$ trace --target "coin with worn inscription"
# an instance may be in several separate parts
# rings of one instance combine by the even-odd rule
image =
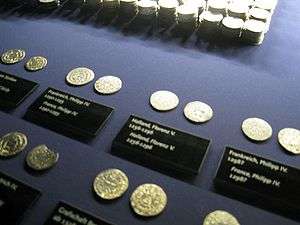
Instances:
[[[207,104],[199,101],[194,101],[187,104],[184,109],[184,114],[187,119],[193,122],[198,123],[203,123],[209,121],[213,116],[213,111],[211,107]]]
[[[13,156],[21,152],[27,145],[27,138],[25,134],[18,132],[11,132],[13,133],[9,133],[0,138],[0,156],[3,157],[8,157]]]
[[[240,225],[240,223],[238,221],[233,215],[228,212],[221,210],[217,210],[210,213],[206,216],[204,220],[203,225]]]
[[[280,130],[278,134],[278,140],[281,146],[286,150],[294,154],[300,154],[300,130],[293,128],[285,128],[281,130]]]
[[[47,59],[44,57],[40,56],[36,56],[31,58],[30,58],[25,65],[25,68],[30,71],[36,71],[44,69],[47,65]]]
[[[94,79],[95,75],[93,71],[90,69],[83,67],[78,67],[80,68],[76,68],[70,71],[66,77],[66,81],[70,84],[76,86],[81,86],[86,84],[90,82]]]
[[[265,141],[272,137],[272,128],[269,123],[262,119],[258,118],[249,118],[245,120],[244,120],[242,124],[242,130],[245,135],[250,139],[256,141]]]
[[[39,145],[31,150],[27,155],[26,160],[27,165],[31,168],[39,171],[48,169],[54,166],[57,162],[59,158],[59,154],[51,150],[45,145]]]
[[[6,64],[13,64],[17,63],[21,61],[25,58],[25,51],[21,49],[12,49],[3,53],[1,57],[1,61]]]
[[[167,196],[163,189],[159,186],[155,184],[143,184],[136,188],[132,195],[130,199],[131,205],[135,213],[141,216],[147,217],[156,216],[160,214],[165,208],[167,204]]]
[[[159,111],[168,111],[173,109],[177,107],[179,103],[179,99],[176,94],[173,93],[169,91],[163,90],[161,90],[153,93],[150,98],[150,103],[153,108]]]
[[[128,178],[125,173],[118,169],[107,169],[98,174],[95,179],[93,185],[94,190],[97,195],[103,199],[108,200],[112,200],[120,197],[127,191],[129,184]]]
[[[95,82],[94,87],[97,92],[101,94],[113,94],[119,91],[122,87],[122,83],[121,79],[115,76],[104,76],[100,78]]]

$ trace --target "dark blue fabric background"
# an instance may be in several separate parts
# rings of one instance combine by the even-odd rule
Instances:
[[[0,52],[12,48],[24,48],[28,56],[43,55],[47,57],[49,62],[47,69],[36,73],[25,72],[23,62],[12,66],[0,65],[0,70],[20,76],[40,83],[40,87],[19,107],[9,114],[0,113],[0,135],[16,130],[27,133],[29,140],[27,151],[38,144],[45,144],[59,152],[61,157],[57,166],[48,172],[39,176],[27,173],[23,168],[26,151],[12,160],[0,160],[0,170],[10,175],[28,183],[42,191],[43,196],[24,220],[22,225],[41,225],[59,200],[64,200],[113,222],[118,225],[156,224],[160,225],[196,225],[201,224],[205,215],[210,211],[216,209],[225,209],[235,214],[243,225],[261,224],[268,225],[295,225],[299,223],[214,193],[212,182],[225,145],[230,145],[300,168],[300,158],[286,154],[278,145],[276,137],[279,129],[286,127],[300,128],[300,92],[299,88],[300,80],[299,71],[300,53],[299,30],[300,12],[297,0],[286,0],[279,3],[271,24],[271,28],[263,44],[258,47],[251,46],[223,48],[205,44],[197,45],[191,40],[183,44],[178,40],[144,35],[126,36],[112,26],[102,27],[91,21],[81,24],[76,17],[64,17],[60,15],[44,16],[36,15],[22,15],[14,11],[0,13]],[[110,155],[110,147],[112,141],[131,113],[181,129],[212,140],[211,148],[200,174],[194,179],[183,182]],[[115,112],[99,136],[89,143],[81,143],[25,121],[22,118],[28,106],[49,86],[66,91],[115,108]],[[130,209],[129,200],[130,194],[136,186],[145,182],[158,183],[166,189],[169,197],[169,203],[166,210],[161,216],[147,220],[142,220],[134,216]],[[122,199],[108,204],[98,202],[92,194],[91,185],[94,177],[98,172],[108,167],[122,168],[130,177],[130,189]],[[123,80],[125,86],[118,94],[110,96],[99,96],[93,90],[93,83],[79,88],[69,87],[65,82],[65,77],[69,70],[79,66],[86,66],[94,70],[97,78],[104,75],[115,74]],[[241,120],[252,116],[264,118],[271,123],[274,131],[273,138],[264,144],[254,144],[245,139],[240,130]],[[215,111],[214,119],[205,125],[193,125],[183,117],[183,106],[192,100],[199,100],[209,103]],[[151,92],[165,88],[174,92],[180,97],[180,104],[177,109],[167,113],[159,113],[152,110],[148,103]]]

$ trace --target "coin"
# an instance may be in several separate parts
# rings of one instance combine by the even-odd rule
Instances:
[[[244,120],[242,124],[242,130],[245,135],[252,140],[257,141],[265,141],[270,138],[271,138],[272,134],[272,128],[269,124],[269,123],[262,119],[258,118],[249,118],[245,120]]]
[[[146,0],[142,0],[137,2],[138,9],[138,13],[141,15],[143,15],[147,16],[156,14],[158,7],[157,3],[156,1]]]
[[[243,40],[247,43],[255,45],[259,45],[263,42],[264,38],[264,33],[266,30],[266,23],[263,22],[258,20],[250,19],[245,21],[244,27],[242,31],[242,40]]]
[[[122,87],[122,82],[120,78],[113,76],[103,76],[96,81],[94,85],[96,91],[101,94],[113,94],[119,91]]]
[[[39,171],[48,169],[54,166],[57,162],[59,158],[59,154],[54,152],[51,150],[45,145],[39,145],[31,150],[27,155],[26,160],[27,165],[31,168]]]
[[[47,59],[44,57],[40,56],[37,56],[30,58],[25,65],[25,68],[30,71],[36,71],[41,70],[46,67],[47,63]]]
[[[242,19],[234,17],[225,17],[222,21],[222,27],[221,25],[222,34],[226,37],[232,39],[238,39],[240,36],[240,34],[244,24],[244,22]]]
[[[294,154],[300,154],[300,130],[292,128],[285,128],[281,130],[280,130],[278,134],[278,140],[281,146],[286,150]]]
[[[25,58],[25,54],[26,55],[24,50],[20,49],[13,49],[9,50],[2,54],[1,59],[2,62],[6,64],[13,64],[17,63],[21,61]]]
[[[236,218],[231,214],[228,212],[221,210],[217,210],[215,211],[210,213],[206,216],[204,220],[203,225],[240,225],[240,224]]]
[[[168,111],[173,109],[177,107],[179,103],[179,99],[176,94],[173,93],[169,91],[162,90],[153,93],[150,98],[150,103],[153,108],[159,111]]]
[[[0,156],[4,157],[8,157],[13,156],[21,152],[27,145],[27,138],[25,135],[25,134],[18,132],[11,132],[13,133],[9,133],[0,138]]]
[[[226,9],[228,2],[225,0],[208,0],[207,2],[207,6],[209,11],[215,14],[221,14],[225,16],[226,14]]]
[[[198,16],[198,9],[196,5],[190,4],[183,4],[177,7],[177,22],[180,23],[192,22],[197,20]]]
[[[193,122],[198,123],[203,123],[209,121],[213,116],[213,111],[211,107],[207,104],[199,101],[195,101],[187,104],[184,109],[184,114],[186,118]]]
[[[131,205],[135,213],[141,216],[148,217],[155,216],[161,213],[165,208],[167,204],[167,196],[163,189],[157,185],[155,184],[143,184],[136,188],[136,189],[133,193],[130,199]]]
[[[110,200],[118,198],[122,196],[126,191],[128,189],[129,183],[128,179],[125,173],[118,169],[108,169],[104,171],[103,171],[97,175],[95,179],[93,184],[94,190],[98,196],[102,198],[103,199]]]
[[[94,79],[95,75],[93,71],[90,69],[84,67],[80,67],[74,69],[69,72],[66,78],[66,81],[70,84],[76,86],[81,86],[86,84],[90,82]]]

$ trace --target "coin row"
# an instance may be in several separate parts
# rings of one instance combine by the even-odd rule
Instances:
[[[20,49],[11,49],[5,52],[1,55],[1,59],[2,63],[7,64],[15,64],[20,62],[25,58],[26,54],[24,50]],[[32,57],[26,62],[25,67],[28,71],[32,71],[32,72],[44,69],[47,65],[47,60],[45,57],[39,56],[36,56]]]
[[[30,151],[28,153],[26,157],[26,162],[27,166],[34,170],[39,171],[49,169],[53,167],[57,163],[59,158],[59,154],[51,150],[45,145],[39,145],[34,148]],[[18,154],[23,151],[26,147],[28,142],[26,135],[20,132],[12,132],[5,135],[0,138],[0,157],[7,158],[12,157]]]
[[[265,141],[271,138],[273,133],[271,125],[266,121],[260,118],[249,118],[245,120],[244,120],[242,124],[242,130],[243,132],[250,140],[260,142]],[[292,128],[282,128],[278,133],[278,143],[287,151],[293,154],[300,154],[300,130]]]
[[[163,189],[156,184],[151,184],[147,183],[139,186],[135,189],[131,195],[130,200],[130,204],[133,210],[137,215],[145,217],[151,217],[156,216],[162,213],[166,207],[168,200],[167,195]],[[93,188],[95,192],[101,199],[108,200],[113,200],[119,198],[128,190],[129,184],[129,180],[126,174],[122,171],[118,169],[112,168],[114,169],[107,169],[99,173],[94,180],[93,184]],[[233,215],[228,212],[221,210],[217,210],[208,214],[203,221],[203,225],[217,225],[222,224],[239,225],[238,221]]]
[[[249,139],[253,141],[260,142],[265,141],[271,138],[272,134],[272,128],[270,124],[264,120],[259,118],[248,118],[242,122],[242,131]],[[208,121],[212,119],[213,115],[213,111],[211,107],[207,104],[199,101],[195,101],[187,104],[184,109],[184,114],[187,119],[195,123],[203,123]],[[175,93],[165,90],[161,90],[153,93],[150,98],[150,103],[153,108],[158,111],[168,111],[173,109],[177,107],[179,103],[179,99]],[[286,150],[291,153],[296,154],[300,154],[300,132],[298,129],[290,128],[285,128],[280,130],[278,134],[278,141],[281,146]]]
[[[228,38],[241,40],[245,43],[257,45],[262,43],[266,32],[268,31],[273,13],[277,4],[277,0],[206,0],[182,0],[180,3],[176,0],[159,0],[158,2],[149,0],[102,0],[96,1],[86,0],[76,1],[76,5],[96,7],[102,6],[110,12],[113,9],[126,13],[132,14],[134,12],[132,16],[138,15],[139,18],[149,19],[158,16],[161,25],[168,21],[167,24],[177,23],[182,25],[186,28],[190,28],[195,29],[199,23],[198,34],[208,37],[212,36],[217,37],[217,32]],[[60,5],[58,0],[39,0],[40,5],[47,8]]]
[[[91,69],[83,67],[79,67],[72,70],[67,74],[66,79],[66,80],[69,85],[76,86],[82,86],[87,84],[94,80],[95,76],[95,74]],[[103,76],[96,81],[94,85],[95,90],[100,94],[104,94],[105,95],[117,93],[122,87],[122,83],[121,79],[115,76]]]

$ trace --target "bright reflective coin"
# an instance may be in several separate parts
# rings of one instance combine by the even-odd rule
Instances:
[[[258,118],[249,118],[245,120],[244,120],[242,124],[242,130],[245,135],[252,140],[257,141],[265,141],[270,138],[271,138],[272,134],[272,128],[269,124],[269,123],[262,119]]]
[[[209,121],[213,116],[213,111],[211,107],[207,104],[199,101],[195,101],[187,104],[184,109],[184,114],[186,118],[193,122],[198,123],[203,123]]]
[[[47,59],[44,57],[40,56],[36,56],[31,58],[30,58],[25,65],[25,68],[30,71],[36,71],[44,69],[47,65]]]
[[[236,218],[231,214],[225,211],[221,210],[217,210],[215,211],[210,213],[206,216],[204,220],[203,225],[240,225],[240,224]]]
[[[25,135],[25,134],[18,132],[14,132],[4,135],[0,140],[0,156],[4,157],[8,157],[13,156],[21,152],[27,145],[27,138]]]
[[[94,87],[97,92],[101,94],[113,94],[119,91],[122,87],[122,82],[120,78],[113,76],[106,76],[99,78],[95,83]]]
[[[155,184],[144,184],[140,186],[136,188],[136,189],[133,193],[130,199],[131,203],[131,205],[135,213],[141,216],[148,217],[155,216],[161,213],[165,208],[167,204],[167,196],[163,189],[157,185]]]
[[[81,86],[86,84],[90,82],[94,79],[95,75],[93,71],[90,69],[84,67],[80,67],[74,69],[69,72],[66,78],[66,81],[70,84],[76,86]]]
[[[45,145],[39,145],[31,150],[27,155],[26,160],[27,165],[31,168],[35,170],[45,170],[50,168],[54,166],[57,162],[59,158],[59,154],[52,151]]]
[[[103,171],[97,175],[94,181],[93,186],[94,190],[98,196],[102,198],[103,199],[110,200],[118,198],[122,196],[126,191],[128,189],[129,183],[128,179],[125,173],[118,169],[110,169]]]
[[[152,94],[150,98],[150,103],[153,108],[159,111],[168,111],[173,109],[177,107],[179,103],[179,99],[176,94],[173,93],[169,91],[161,90],[163,91],[158,91]]]
[[[300,154],[300,130],[292,128],[285,128],[281,130],[280,130],[278,134],[278,140],[281,146],[286,150],[294,154]]]
[[[13,64],[17,63],[21,61],[25,58],[25,51],[21,49],[13,49],[9,50],[2,54],[1,59],[2,62],[6,64]]]

